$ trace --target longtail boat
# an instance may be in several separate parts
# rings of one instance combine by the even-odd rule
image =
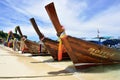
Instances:
[[[22,38],[21,39],[20,45],[20,49],[22,52],[23,53],[31,53],[33,55],[39,55],[40,50],[39,52],[40,44],[37,43],[27,39],[26,38],[22,33],[20,27],[18,26],[15,28],[17,33],[17,30]]]
[[[6,42],[5,41],[4,45],[13,49],[14,50],[18,49],[19,51],[19,42],[18,43],[17,38],[19,40],[20,36],[16,34],[11,31],[9,31]]]
[[[38,35],[40,40],[42,41],[49,54],[53,57],[54,60],[59,60],[60,61],[61,60],[70,59],[66,51],[63,50],[62,53],[58,53],[58,45],[59,47],[58,43],[59,45],[58,41],[55,41],[44,36],[40,31],[36,23],[34,18],[31,18],[30,21]]]
[[[76,69],[84,69],[92,66],[103,65],[118,64],[120,63],[120,51],[119,51],[115,49],[109,48],[105,46],[100,45],[90,42],[77,38],[70,36],[65,34],[65,29],[63,28],[62,27],[59,21],[54,5],[53,1],[52,3],[49,4],[45,6],[45,8],[55,28],[57,32],[58,37],[61,39],[64,46],[70,57],[73,62],[74,65]]]
[[[20,37],[21,35],[20,46],[20,50],[23,52],[21,53],[26,53],[29,52],[27,53],[31,52],[29,51],[27,46],[24,41],[27,36],[23,35],[19,26],[16,26],[15,29],[16,35],[18,30]]]
[[[6,42],[5,41],[4,45],[11,48],[13,47],[13,42],[14,36],[12,31],[9,31],[8,34]]]

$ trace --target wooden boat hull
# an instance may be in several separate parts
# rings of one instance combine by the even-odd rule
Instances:
[[[100,66],[113,65],[114,64],[115,65],[120,63],[77,63],[79,64],[74,64],[74,65],[77,70],[86,69],[92,67]]]
[[[120,52],[116,50],[112,49],[110,49],[104,46],[100,46],[96,44],[82,40],[74,37],[68,36],[64,37],[66,38],[61,38],[66,49],[74,64],[76,69],[86,68],[88,67],[101,65],[106,64],[104,65],[109,64],[119,63],[120,61],[120,57],[119,59],[120,55]],[[71,48],[74,52],[74,54],[69,50],[70,48],[71,47]],[[83,63],[88,63],[90,64],[79,65],[77,64],[81,64]],[[66,42],[67,40],[67,44]],[[69,45],[70,47],[68,47]]]
[[[47,54],[47,53],[46,49],[42,47],[43,45],[37,43],[27,39],[28,40],[23,41],[22,39],[20,45],[21,43],[21,51],[22,49],[24,53],[25,52],[28,52],[34,54],[39,54],[37,55],[41,54],[42,56],[42,53]],[[23,49],[24,49],[25,50],[23,50]]]
[[[62,41],[63,44],[66,49],[66,50],[74,64],[76,69],[86,68],[87,67],[101,65],[114,64],[118,63],[116,64],[120,63],[120,51],[103,46],[90,42],[77,38],[69,36],[68,37],[65,33],[64,27],[63,29],[62,27],[57,16],[56,10],[55,9],[53,1],[52,3],[51,3],[46,6],[45,7],[48,14],[57,32],[57,34]]]
[[[49,55],[46,50],[46,49],[41,47],[41,45],[32,41],[28,40],[29,39],[23,40],[21,38],[20,49],[22,52],[23,53],[31,53],[33,57],[34,56],[49,56]]]
[[[54,60],[58,60],[58,42],[47,38],[46,37],[43,41],[43,42],[45,46],[48,51],[48,53],[50,53]],[[68,52],[64,52],[62,56],[62,60],[65,60],[70,59],[68,54],[66,53]]]
[[[13,42],[8,42],[8,47],[12,48],[13,46]]]
[[[40,54],[39,51],[40,45],[32,41],[25,39],[27,40],[22,40],[21,38],[20,48],[23,53],[27,53],[36,54]]]
[[[13,42],[9,41],[11,42],[5,42],[4,45],[5,46],[12,48],[13,46]]]
[[[16,26],[15,31],[16,29],[16,34],[17,32],[17,30],[22,38],[21,39],[20,45],[20,49],[22,52],[23,53],[30,53],[35,56],[39,55],[43,56],[44,55],[48,55],[46,49],[44,49],[42,45],[34,42],[27,39],[25,39],[25,35],[24,37],[19,26]]]
[[[39,37],[39,38],[43,43],[49,54],[51,54],[51,56],[52,56],[54,60],[59,60],[60,61],[61,60],[70,59],[66,51],[65,50],[61,51],[63,53],[59,56],[61,57],[63,57],[59,59],[58,54],[58,48],[59,44],[58,46],[59,43],[58,42],[45,37],[40,31],[33,17],[32,19],[31,17],[30,22],[32,23],[33,27],[37,33]]]

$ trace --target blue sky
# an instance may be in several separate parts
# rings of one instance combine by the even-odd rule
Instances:
[[[22,33],[28,36],[28,39],[37,41],[39,40],[37,34],[33,28],[29,20],[30,18],[34,17],[41,31],[45,36],[53,39],[57,39],[56,32],[52,24],[44,7],[51,2],[54,2],[58,15],[59,19],[61,23],[64,27],[66,31],[67,34],[72,36],[79,37],[90,37],[88,38],[96,37],[97,35],[97,30],[98,28],[100,32],[100,36],[111,36],[115,38],[116,38],[119,36],[120,26],[120,0],[0,0],[0,30],[7,32],[11,30],[14,32],[14,28],[19,25],[22,31]]]

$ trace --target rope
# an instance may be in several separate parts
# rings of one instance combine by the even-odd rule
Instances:
[[[9,37],[10,35],[9,33],[7,37],[7,42],[9,42],[9,38],[11,37]]]
[[[58,51],[58,61],[62,60],[62,51],[63,49],[62,44],[62,40],[60,38],[59,42]]]
[[[16,38],[14,38],[13,43],[13,49],[15,52],[17,47],[16,44],[17,46]]]
[[[43,37],[39,40],[43,41],[45,38],[46,37]]]
[[[59,40],[58,53],[58,61],[62,60],[62,55],[64,50],[63,47],[61,38],[64,38],[66,36],[65,32],[62,32],[60,36]]]
[[[9,42],[11,40],[13,36],[12,31],[9,31],[7,38],[7,40],[5,41]]]

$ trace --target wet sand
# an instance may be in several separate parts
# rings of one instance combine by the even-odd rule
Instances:
[[[3,80],[22,80],[64,80],[62,79],[67,80],[120,80],[120,66],[119,64],[117,65],[102,66],[94,67],[88,69],[77,71],[75,69],[71,61],[60,61],[62,62],[53,61],[52,57],[50,56],[32,56],[29,54],[23,54],[16,52],[11,49],[0,45],[0,79]]]

